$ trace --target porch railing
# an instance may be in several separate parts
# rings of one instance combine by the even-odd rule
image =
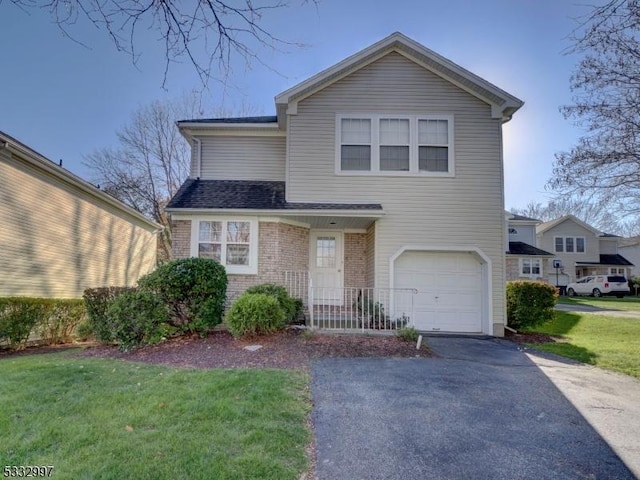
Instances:
[[[306,271],[286,271],[284,274],[283,284],[291,296],[302,300],[305,307],[311,306],[310,295],[312,288],[312,282],[310,272]]]
[[[362,330],[393,331],[403,327],[413,325],[414,313],[414,302],[417,289],[355,288],[336,288],[312,287],[311,297],[312,301],[309,308],[310,326],[316,328],[338,330]]]

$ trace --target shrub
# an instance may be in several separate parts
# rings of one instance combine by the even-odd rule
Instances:
[[[413,327],[402,327],[396,331],[397,336],[401,339],[408,342],[417,342],[419,335],[418,331]]]
[[[62,343],[71,341],[76,328],[85,317],[85,310],[82,300],[65,299],[31,298],[25,297],[11,297],[7,298],[0,298],[0,341],[7,342],[12,349],[20,349],[25,347],[31,334],[35,332],[39,343],[46,344]]]
[[[518,281],[507,282],[506,288],[508,325],[514,328],[529,328],[550,320],[554,319],[554,309],[558,296],[557,291],[555,287],[547,283],[535,281]]]
[[[108,324],[112,326],[114,340],[119,344],[121,349],[126,350],[145,344],[156,343],[163,339],[165,331],[162,327],[168,320],[167,308],[160,298],[152,292],[140,290],[121,293],[111,302],[107,310]]]
[[[257,285],[251,287],[246,290],[246,293],[255,294],[266,294],[275,297],[278,301],[285,315],[285,323],[293,323],[302,311],[303,304],[301,299],[291,297],[284,286],[277,285],[269,283]]]
[[[51,301],[53,306],[49,311],[47,316],[41,319],[36,326],[36,331],[41,341],[48,345],[67,343],[71,342],[74,338],[79,325],[86,321],[87,317],[87,312],[83,300],[77,299],[56,299]]]
[[[204,333],[218,324],[222,321],[227,284],[227,276],[224,267],[214,260],[202,258],[190,258],[171,261],[162,265],[152,272],[142,277],[139,281],[139,288],[156,293],[169,309],[169,323],[183,331],[188,331]]]
[[[38,299],[26,298],[2,298],[0,301],[0,339],[4,341],[8,342],[10,348],[16,350],[24,348],[32,330],[41,319],[47,316],[48,312],[52,306]]]
[[[83,327],[86,333],[91,331],[98,341],[106,343],[115,341],[114,334],[114,326],[110,324],[107,312],[112,302],[119,296],[128,292],[134,291],[135,287],[102,287],[98,288],[89,288],[84,291],[83,296],[86,308],[88,320],[88,327]]]
[[[285,315],[278,301],[274,296],[261,293],[244,293],[233,303],[226,317],[226,323],[229,330],[235,338],[251,334],[255,335],[272,333],[284,327],[285,323]]]

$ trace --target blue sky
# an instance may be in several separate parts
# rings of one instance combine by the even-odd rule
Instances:
[[[571,148],[581,132],[561,115],[558,106],[570,103],[569,78],[578,58],[562,53],[570,44],[567,37],[576,24],[574,19],[585,13],[585,7],[568,0],[450,0],[446,2],[401,0],[382,2],[359,0],[321,0],[316,6],[299,2],[265,16],[265,26],[284,39],[305,44],[303,48],[290,47],[281,52],[262,50],[264,59],[276,72],[254,63],[249,70],[238,61],[232,72],[231,86],[225,90],[215,83],[205,94],[207,104],[236,109],[246,104],[256,114],[275,114],[273,96],[397,30],[525,101],[525,105],[504,128],[505,207],[524,207],[529,201],[545,201],[549,194],[543,187],[552,173],[554,153]],[[116,145],[116,131],[127,123],[133,110],[156,99],[174,98],[201,85],[189,65],[172,65],[166,89],[162,89],[163,51],[155,33],[143,31],[136,44],[141,56],[135,67],[128,55],[118,52],[105,34],[85,22],[74,26],[72,32],[86,47],[65,38],[45,10],[25,14],[10,2],[0,2],[0,73],[0,128],[53,160],[63,159],[66,168],[87,179],[91,174],[82,163],[84,156],[99,148]]]

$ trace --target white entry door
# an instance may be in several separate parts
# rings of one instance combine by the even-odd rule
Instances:
[[[314,295],[314,304],[335,305],[341,305],[343,297],[343,233],[338,231],[310,231],[310,270]]]

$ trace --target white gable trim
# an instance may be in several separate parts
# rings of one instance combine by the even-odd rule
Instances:
[[[276,96],[275,100],[278,108],[278,113],[297,114],[297,106],[298,102],[336,82],[357,70],[366,66],[378,60],[391,52],[396,52],[480,99],[491,105],[493,118],[502,118],[505,122],[522,106],[523,102],[505,91],[405,36],[397,32],[351,56],[329,68],[324,70]]]

